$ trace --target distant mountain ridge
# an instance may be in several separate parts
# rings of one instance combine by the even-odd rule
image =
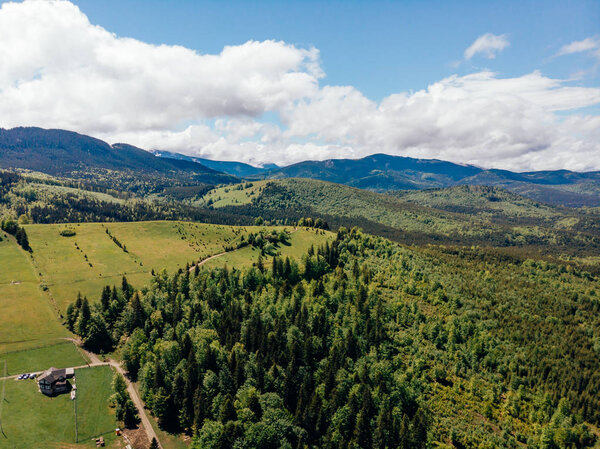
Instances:
[[[275,164],[267,164],[262,167],[256,167],[246,163],[231,161],[221,161],[208,159],[199,157],[189,156],[174,152],[159,150],[151,150],[151,153],[158,157],[170,159],[183,160],[195,162],[218,171],[240,177],[245,177],[261,175],[271,170],[275,170],[280,168]]]
[[[458,185],[481,185],[498,186],[541,202],[574,207],[587,206],[600,207],[600,172],[576,172],[565,170],[525,172],[521,173],[498,169],[487,169],[470,165],[465,165],[434,159],[420,159],[382,154],[375,154],[359,159],[332,159],[321,161],[305,161],[274,169],[258,168],[244,163],[213,161],[160,151],[153,152],[163,157],[192,159],[215,169],[237,176],[249,179],[268,179],[307,178],[327,181],[380,192],[400,190],[415,190],[450,187]]]
[[[27,169],[60,176],[73,176],[80,172],[99,169],[121,171],[181,179],[194,180],[206,183],[220,183],[235,182],[237,178],[217,171],[196,162],[191,161],[159,158],[144,150],[131,145],[120,143],[111,145],[99,139],[69,131],[54,129],[46,129],[31,127],[20,127],[11,129],[0,128],[0,168],[16,168]]]
[[[600,207],[600,171],[590,172],[574,172],[567,170],[524,172],[520,173],[497,169],[486,169],[470,165],[464,165],[433,159],[420,159],[382,154],[375,154],[359,159],[333,159],[322,161],[307,161],[298,163],[269,172],[262,177],[270,179],[299,178],[308,178],[328,181],[374,191],[415,190],[450,187],[458,185],[481,185],[498,186],[541,202],[574,207],[587,206]]]
[[[433,159],[420,159],[382,154],[375,154],[359,159],[333,159],[322,161],[304,161],[284,167],[273,166],[257,167],[241,162],[217,161],[160,150],[146,151],[127,144],[110,144],[95,138],[69,131],[34,128],[15,128],[8,130],[0,128],[0,168],[23,168],[61,176],[73,176],[82,171],[100,169],[124,171],[183,181],[187,184],[195,183],[218,184],[235,182],[242,178],[252,180],[265,179],[308,178],[332,182],[375,191],[417,190],[465,185],[481,185],[498,186],[540,202],[573,207],[587,206],[600,208],[600,171],[582,173],[565,170],[525,172],[521,173],[498,169],[488,169]]]

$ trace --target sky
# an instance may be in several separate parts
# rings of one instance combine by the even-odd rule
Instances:
[[[356,158],[378,153],[443,160],[518,171],[555,169],[600,170],[600,1],[306,1],[160,1],[98,0],[0,2],[0,127],[31,126],[68,129],[97,137],[110,143],[125,142],[147,149],[162,149],[214,159],[285,165],[307,159]]]

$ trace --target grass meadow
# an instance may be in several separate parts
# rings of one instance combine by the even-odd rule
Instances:
[[[289,241],[290,245],[286,245],[280,244],[277,249],[277,255],[282,258],[289,257],[292,259],[300,259],[307,252],[311,245],[317,247],[323,244],[327,241],[333,240],[334,236],[332,232],[306,228],[299,228],[291,233]],[[238,250],[230,252],[206,262],[202,267],[208,269],[222,267],[226,265],[231,268],[246,268],[257,262],[260,250],[250,246]],[[267,267],[271,266],[272,256],[263,256],[264,265]]]
[[[240,228],[226,226],[176,222],[139,222],[135,223],[90,223],[70,225],[30,225],[26,227],[33,253],[34,261],[46,285],[62,311],[76,298],[78,291],[92,300],[97,300],[103,286],[120,283],[124,274],[131,284],[141,288],[150,279],[152,269],[159,271],[165,269],[172,271],[191,263],[221,252],[244,231]],[[70,237],[61,236],[60,231],[67,228],[74,230],[76,234]]]
[[[7,375],[11,376],[27,372],[36,372],[45,370],[50,367],[61,368],[85,365],[88,361],[74,344],[69,341],[58,341],[56,342],[51,342],[46,346],[25,350],[11,352],[0,354],[0,368],[3,368],[3,360],[7,365]]]
[[[22,250],[12,238],[4,238],[0,243],[0,260],[2,264],[0,271],[0,327],[0,354],[45,345],[48,341],[69,336],[69,332],[61,324],[52,306],[50,296],[40,288],[39,279],[28,253]]]
[[[61,311],[65,310],[69,303],[74,301],[79,291],[93,301],[97,301],[104,285],[119,285],[124,274],[132,285],[141,288],[150,280],[152,270],[158,271],[165,269],[170,272],[224,251],[227,246],[235,246],[242,236],[261,229],[255,226],[237,227],[186,222],[155,221],[130,223],[95,223],[44,225],[30,225],[26,227],[33,253],[33,262]],[[301,229],[291,235],[291,246],[281,245],[281,256],[300,257],[312,243],[324,242],[331,234],[324,235],[311,230]],[[208,262],[206,266],[221,266],[225,263],[231,266],[248,266],[257,260],[258,252],[246,248],[234,251]],[[75,230],[75,236],[65,237],[59,234],[64,229]]]
[[[265,184],[270,181],[265,180],[261,181],[254,181],[251,183],[245,183],[237,184],[232,186],[230,185],[217,188],[210,191],[205,195],[203,197],[200,202],[205,205],[210,201],[212,201],[212,206],[216,208],[228,206],[237,206],[250,203],[253,198],[257,197]],[[249,187],[244,187],[249,184],[253,184]]]

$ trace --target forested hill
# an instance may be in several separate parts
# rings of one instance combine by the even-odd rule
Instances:
[[[322,181],[294,178],[268,181],[259,181],[220,188],[209,192],[203,197],[204,205],[226,212],[257,216],[273,221],[286,219],[297,220],[303,217],[321,217],[333,228],[340,226],[359,226],[365,231],[408,244],[439,244],[478,245],[527,249],[537,253],[597,254],[600,249],[600,226],[595,213],[540,203],[500,188],[481,186],[460,186],[449,188],[396,193],[393,196]]]
[[[216,171],[196,162],[180,160],[159,158],[144,150],[127,144],[119,144],[111,145],[99,139],[69,131],[28,127],[0,129],[0,168],[16,168],[32,170],[58,176],[84,177],[91,172],[100,171],[119,172],[138,175],[138,177],[153,176],[213,184],[232,182],[237,178]]]
[[[581,173],[564,170],[517,173],[505,170],[487,169],[432,159],[418,159],[380,154],[375,154],[361,159],[334,159],[322,161],[305,161],[275,170],[263,175],[270,179],[287,178],[309,178],[328,181],[376,191],[439,188],[461,184],[499,186],[539,201],[574,207],[585,206],[600,206],[600,172]]]
[[[123,279],[120,290],[107,285],[95,306],[81,297],[67,309],[67,323],[90,349],[109,351],[118,346],[130,375],[138,379],[143,398],[163,429],[193,433],[192,448],[401,448],[517,448],[560,449],[593,447],[596,438],[590,425],[600,425],[600,284],[595,276],[560,265],[502,256],[490,251],[405,248],[378,237],[340,229],[336,241],[309,250],[300,263],[275,257],[267,270],[261,261],[251,269],[180,270],[172,275],[157,274],[148,288],[138,293]]]

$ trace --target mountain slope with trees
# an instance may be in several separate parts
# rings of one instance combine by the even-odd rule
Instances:
[[[513,248],[526,248],[537,252],[579,254],[596,254],[600,248],[600,228],[595,213],[539,203],[499,188],[461,186],[445,189],[393,193],[389,195],[316,180],[291,178],[242,184],[210,191],[204,196],[210,200],[217,199],[214,209],[232,214],[239,213],[246,215],[260,216],[273,221],[288,219],[297,220],[304,216],[323,219],[334,229],[340,226],[358,226],[371,233],[409,244],[433,243],[438,244],[479,245]]]
[[[96,307],[80,298],[68,308],[67,323],[91,349],[110,350],[119,344],[127,369],[139,382],[143,398],[164,429],[193,434],[192,448],[221,447],[276,448],[283,447],[366,448],[475,447],[561,449],[591,447],[596,439],[587,423],[600,423],[600,313],[600,284],[595,276],[560,265],[502,256],[492,251],[428,249],[408,249],[380,238],[340,228],[336,242],[309,250],[300,264],[275,258],[269,270],[260,264],[248,270],[180,270],[172,275],[157,274],[147,289],[135,292],[124,279],[121,288],[106,287]]]
[[[99,172],[105,174],[112,172],[123,173],[133,176],[155,176],[183,181],[211,184],[234,182],[237,178],[216,171],[193,161],[159,158],[144,150],[127,144],[119,144],[111,145],[98,139],[65,130],[51,130],[21,127],[10,129],[0,129],[0,168],[15,168],[32,170],[58,176],[88,178],[92,174]]]
[[[507,170],[487,169],[432,159],[419,159],[381,154],[375,154],[361,159],[334,159],[322,161],[305,161],[269,172],[265,176],[270,179],[291,178],[308,178],[328,181],[360,188],[378,191],[423,189],[449,187],[459,184],[499,186],[539,201],[574,207],[586,206],[600,206],[600,172],[581,173],[564,170],[515,173]]]

